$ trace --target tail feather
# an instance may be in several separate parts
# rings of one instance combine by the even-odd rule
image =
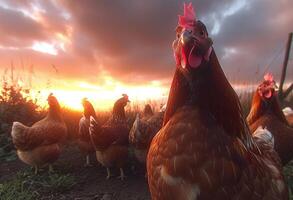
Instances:
[[[23,139],[21,138],[25,137],[25,131],[26,131],[28,127],[19,122],[13,122],[12,128],[11,135],[13,139]]]
[[[97,142],[98,136],[97,136],[101,129],[101,128],[100,124],[96,121],[94,117],[90,116],[90,123],[89,132],[90,138],[94,147],[96,148],[97,144]]]
[[[29,127],[26,126],[19,122],[13,122],[11,134],[13,142],[18,150],[25,146],[25,142],[27,139],[27,131]]]
[[[79,138],[84,139],[90,138],[89,137],[89,130],[90,120],[85,118],[86,117],[82,117],[79,122],[79,130],[78,134]]]
[[[24,151],[33,149],[40,145],[44,142],[44,133],[40,130],[38,128],[28,127],[19,122],[14,122],[12,128],[11,134],[13,142],[15,146],[18,150],[22,150]]]
[[[274,147],[274,139],[273,135],[268,129],[264,128],[261,126],[259,126],[255,131],[253,134],[253,137],[256,139],[258,139],[266,143],[267,144],[268,144],[272,147]]]
[[[139,125],[140,123],[139,114],[137,114],[134,122],[129,134],[129,137],[130,143],[134,144],[138,138],[139,137],[140,137]]]
[[[90,119],[90,129],[89,127],[90,134],[93,134],[100,129],[100,125],[99,124],[95,119],[95,118],[91,116]]]
[[[285,116],[292,115],[293,114],[293,110],[289,107],[287,107],[282,110]]]

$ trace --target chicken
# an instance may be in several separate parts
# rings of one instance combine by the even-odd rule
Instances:
[[[128,149],[129,141],[128,143],[129,127],[126,118],[124,108],[129,101],[128,96],[124,94],[123,97],[117,100],[114,105],[112,115],[108,121],[103,125],[99,124],[95,118],[93,117],[90,118],[90,135],[91,139],[96,151],[96,157],[99,163],[101,163],[107,170],[107,179],[109,179],[111,175],[110,171],[110,167],[118,167],[120,170],[120,175],[119,177],[122,181],[125,177],[123,167],[126,163],[128,156]]]
[[[264,81],[259,85],[253,97],[251,109],[249,114],[247,118],[248,123],[252,132],[253,132],[260,126],[264,127],[270,131],[273,135],[275,139],[275,149],[279,155],[282,161],[283,165],[287,164],[293,157],[293,128],[289,126],[289,125],[282,111],[278,101],[275,82],[271,74],[266,74],[264,77]]]
[[[95,150],[91,142],[90,136],[89,134],[90,120],[90,116],[92,116],[96,121],[97,119],[96,114],[94,109],[91,103],[90,103],[86,98],[82,100],[82,104],[84,109],[83,117],[80,119],[79,124],[79,131],[77,143],[81,152],[86,155],[86,162],[85,166],[91,166],[90,161],[90,154],[95,152]]]
[[[65,140],[67,136],[67,128],[61,114],[61,109],[57,99],[51,93],[48,97],[49,110],[47,116],[43,119],[35,123],[30,127],[28,127],[19,122],[14,122],[13,124],[11,133],[13,142],[17,150],[17,154],[20,159],[25,163],[34,167],[35,169],[35,174],[37,174],[40,167],[44,167],[49,165],[49,171],[53,171],[52,163],[57,160],[61,152],[61,145]]]
[[[293,127],[293,110],[289,107],[287,107],[283,109],[283,112],[290,126]]]
[[[269,133],[264,127],[260,131],[264,133],[252,136],[243,114],[238,97],[226,78],[221,68],[204,24],[196,20],[194,11],[191,4],[184,4],[184,16],[179,16],[179,25],[177,29],[177,38],[173,44],[174,52],[177,66],[169,94],[163,126],[152,140],[147,157],[147,169],[149,189],[153,200],[161,200],[218,199],[288,199],[288,192],[281,169],[279,157],[272,147]]]
[[[148,104],[146,104],[143,111],[144,118],[148,118],[154,115],[153,111],[150,105]]]
[[[147,115],[144,111],[144,116],[141,120],[138,115],[137,115],[129,134],[129,141],[132,146],[133,146],[134,150],[134,154],[137,160],[142,163],[146,163],[146,157],[151,142],[156,133],[158,132],[162,125],[163,121],[164,112],[159,112],[152,115]]]

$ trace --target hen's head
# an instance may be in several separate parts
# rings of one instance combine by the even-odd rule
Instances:
[[[196,16],[193,8],[192,3],[184,4],[184,14],[179,16],[179,20],[178,25],[176,29],[176,38],[174,42],[173,41],[173,46],[174,54],[177,66],[180,66],[184,68],[195,68],[199,67],[204,60],[208,62],[212,49],[212,40],[208,37],[208,33],[206,28],[204,24],[200,21],[196,19]]]
[[[150,125],[146,123],[146,121],[142,119],[142,120],[140,119],[138,113],[134,122],[129,134],[130,142],[133,145],[137,148],[146,148],[150,141],[151,137],[151,136],[149,133],[150,129]]]
[[[256,91],[253,97],[251,109],[249,114],[247,118],[248,124],[250,125],[257,121],[259,118],[267,113],[274,114],[280,120],[284,122],[284,123],[288,123],[287,122],[279,104],[277,96],[277,86],[272,75],[273,74],[267,73],[264,77],[264,81],[258,86]]]
[[[127,105],[128,102],[130,102],[129,98],[127,94],[122,94],[121,102],[122,102],[123,107]]]
[[[50,93],[47,99],[48,103],[50,108],[60,108],[60,107],[59,103],[57,99],[53,94],[54,93]]]
[[[119,117],[125,118],[125,112],[124,108],[127,104],[129,101],[130,103],[130,101],[127,94],[122,94],[122,97],[115,102],[113,109],[113,115],[115,115]]]
[[[144,116],[152,116],[154,114],[152,109],[150,105],[148,104],[146,104],[144,108],[144,112],[143,110]]]
[[[264,77],[264,81],[258,86],[257,91],[260,97],[265,101],[269,100],[275,96],[276,96],[277,90],[276,92],[277,87],[276,82],[275,82],[272,74],[271,73],[267,73]]]

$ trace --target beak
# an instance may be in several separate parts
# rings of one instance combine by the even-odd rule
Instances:
[[[192,37],[192,32],[188,30],[184,30],[181,34],[180,39],[180,43],[181,41],[182,45],[186,45],[187,44],[192,40],[193,36]]]

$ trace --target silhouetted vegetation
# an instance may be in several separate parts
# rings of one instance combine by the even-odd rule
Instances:
[[[40,119],[42,113],[39,106],[37,104],[37,100],[33,100],[29,98],[30,90],[24,90],[16,84],[10,84],[7,82],[3,82],[0,95],[0,160],[11,160],[15,159],[15,155],[13,151],[13,146],[11,142],[11,138],[10,135],[12,123],[15,121],[19,121],[27,125],[31,125],[34,122]]]

